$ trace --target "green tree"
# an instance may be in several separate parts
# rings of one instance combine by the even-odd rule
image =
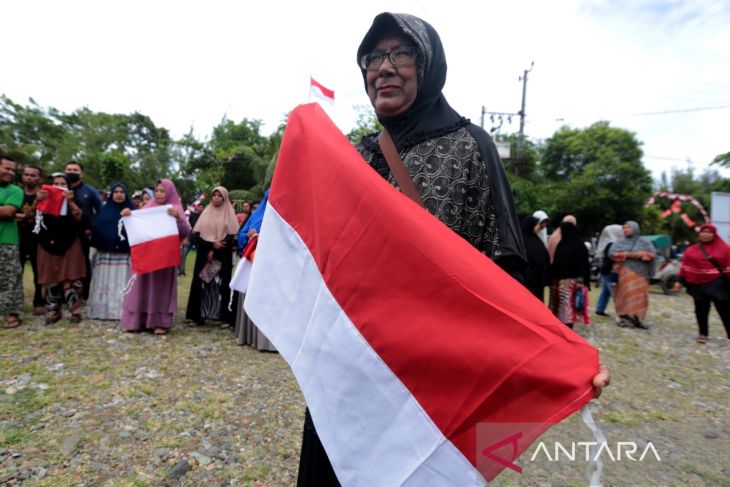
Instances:
[[[543,148],[541,143],[525,138],[523,145],[522,156],[519,160],[517,157],[518,152],[517,148],[519,139],[519,134],[514,133],[512,134],[496,134],[495,140],[501,142],[508,142],[510,145],[510,153],[511,157],[503,160],[504,167],[507,172],[529,181],[537,181],[538,177],[538,163],[540,159],[540,153]]]
[[[545,176],[554,186],[552,197],[555,203],[556,213],[571,213],[576,215],[583,233],[599,231],[606,224],[624,221],[628,219],[644,220],[644,203],[652,193],[652,180],[649,172],[641,162],[642,153],[640,143],[632,132],[619,128],[610,127],[608,122],[598,122],[585,129],[562,128],[546,141],[540,168]]]
[[[721,154],[715,157],[712,164],[717,164],[723,167],[730,167],[730,152],[726,152],[728,153]]]
[[[354,144],[358,144],[361,140],[363,136],[375,133],[382,130],[382,126],[378,120],[371,105],[354,105],[353,107],[357,114],[356,126],[345,135]]]
[[[85,166],[85,180],[95,186],[106,187],[112,174],[121,175],[131,189],[154,183],[159,178],[169,176],[176,168],[172,167],[170,155],[172,141],[166,129],[156,127],[150,118],[140,113],[134,113],[129,115],[100,113],[84,108],[66,114],[52,107],[45,109],[41,107],[31,98],[25,107],[2,95],[0,99],[0,136],[14,153],[19,154],[22,163],[39,165],[47,170],[62,170],[68,160],[76,160]]]

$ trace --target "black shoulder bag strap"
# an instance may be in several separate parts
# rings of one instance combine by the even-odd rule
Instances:
[[[383,129],[378,138],[379,143],[381,150],[392,173],[402,193],[420,206],[425,208],[423,202],[407,169],[398,152],[392,139],[387,131]]]

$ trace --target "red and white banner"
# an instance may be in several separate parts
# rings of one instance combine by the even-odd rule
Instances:
[[[329,89],[325,87],[314,79],[310,77],[310,99],[315,98],[323,100],[331,104],[334,104],[335,95],[334,91]]]
[[[372,170],[316,103],[297,107],[290,115],[281,148],[246,296],[245,311],[291,365],[311,412],[318,433],[342,485],[475,486],[496,475],[504,466],[480,473],[477,455],[493,451],[477,442],[477,425],[492,422],[537,424],[517,447],[520,454],[547,428],[581,408],[593,397],[592,377],[598,372],[598,351],[556,319],[542,303],[480,252],[390,185]]]
[[[131,250],[132,268],[135,274],[142,274],[166,268],[180,266],[180,242],[178,230],[175,218],[166,213],[173,205],[164,205],[132,211],[131,215],[122,218]]]

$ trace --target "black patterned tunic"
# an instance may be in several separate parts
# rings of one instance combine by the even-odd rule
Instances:
[[[494,258],[500,256],[500,241],[494,208],[491,202],[488,177],[478,144],[464,126],[454,131],[429,139],[400,152],[401,157],[428,211],[450,228],[488,256]],[[358,148],[365,159],[379,174],[397,188],[397,184],[380,150],[376,135],[364,137]]]

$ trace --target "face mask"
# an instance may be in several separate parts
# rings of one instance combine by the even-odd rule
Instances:
[[[74,184],[80,181],[80,175],[76,173],[67,173],[65,174],[68,184]]]

